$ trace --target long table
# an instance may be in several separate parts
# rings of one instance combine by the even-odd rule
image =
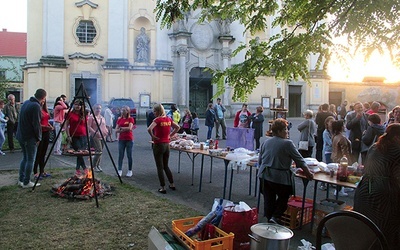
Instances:
[[[172,150],[178,151],[179,155],[178,162],[178,174],[180,171],[180,165],[181,155],[182,153],[186,153],[191,161],[192,165],[192,186],[194,183],[194,170],[195,164],[194,162],[196,157],[200,154],[201,156],[201,166],[200,175],[199,192],[201,192],[204,163],[204,157],[207,156],[211,157],[210,176],[210,181],[211,183],[212,169],[212,158],[219,158],[224,160],[225,169],[224,182],[223,193],[223,197],[225,200],[227,181],[227,174],[229,161],[227,160],[222,156],[218,156],[210,155],[209,150],[207,149],[199,150],[201,149],[191,149],[177,148],[171,147]]]
[[[172,147],[170,148],[179,152],[178,171],[179,173],[180,169],[180,157],[182,153],[186,153],[191,161],[192,163],[192,186],[194,182],[194,162],[196,157],[200,154],[201,156],[199,192],[201,192],[203,174],[204,164],[204,157],[207,156],[211,158],[210,175],[210,183],[211,181],[213,158],[221,159],[224,160],[225,172],[224,177],[223,198],[225,199],[226,195],[226,191],[228,179],[228,167],[230,160],[228,160],[223,156],[215,156],[210,154],[208,149],[203,150],[197,149],[190,149],[174,148]],[[337,192],[336,193],[336,201],[338,197],[341,187],[357,188],[355,184],[348,182],[343,182],[336,179],[336,175],[332,177],[327,173],[318,172],[314,174],[313,180],[315,181],[313,196],[313,205],[311,223],[311,230],[314,222],[315,209],[316,205],[316,198],[318,187],[319,182],[327,183],[328,188],[329,184],[336,185]],[[304,211],[307,189],[308,185],[310,181],[302,174],[295,174],[296,177],[301,178],[304,186],[303,192],[302,207],[302,211]],[[233,173],[234,169],[232,168],[230,178],[230,183],[228,199],[230,200],[231,198],[233,182]],[[251,168],[250,172],[249,195],[251,192],[252,167],[257,168],[254,163],[255,162],[251,162],[247,165]],[[300,220],[300,229],[303,223],[303,213],[301,213]],[[255,192],[257,192],[257,175],[255,184],[256,182]],[[258,195],[258,206],[260,201],[260,195]],[[329,192],[327,192],[327,197],[328,199]]]
[[[199,149],[189,149],[177,148],[171,147],[172,150],[178,151],[179,155],[178,160],[178,173],[180,173],[180,168],[181,154],[186,153],[191,161],[192,165],[192,186],[194,183],[194,178],[195,158],[199,155],[201,155],[200,175],[199,188],[199,192],[201,192],[204,166],[204,157],[207,156],[211,158],[210,173],[210,184],[212,179],[213,158],[222,159],[224,162],[225,172],[224,177],[223,198],[226,199],[226,193],[228,173],[228,168],[230,161],[225,158],[225,156],[218,156],[210,154],[208,149],[201,150]],[[231,199],[232,190],[233,176],[233,168],[231,171],[230,185],[228,199]],[[252,170],[253,166],[249,165],[251,167],[250,172],[249,191],[249,195],[251,195],[251,190]]]

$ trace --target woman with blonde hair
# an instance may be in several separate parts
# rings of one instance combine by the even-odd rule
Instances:
[[[122,168],[125,150],[127,155],[128,161],[128,171],[126,175],[127,177],[131,177],[132,175],[133,157],[132,159],[133,146],[134,136],[132,130],[136,128],[134,119],[130,115],[130,108],[127,106],[123,106],[121,109],[121,115],[118,119],[116,125],[116,134],[118,134],[118,147],[119,151],[118,164],[118,175],[122,177]]]
[[[151,137],[153,144],[153,154],[156,164],[159,181],[161,188],[157,189],[159,193],[166,194],[165,182],[164,173],[165,173],[169,182],[169,188],[172,190],[176,190],[172,173],[168,165],[169,161],[170,149],[169,142],[170,144],[170,138],[178,132],[181,127],[170,118],[166,116],[164,108],[161,104],[156,104],[153,108],[153,112],[156,117],[150,125],[147,130]]]
[[[106,119],[101,115],[102,107],[100,104],[95,104],[93,108],[94,110],[94,114],[90,115],[88,119],[88,127],[93,143],[94,144],[90,146],[93,146],[97,154],[96,153],[93,157],[94,170],[98,172],[102,172],[102,168],[100,167],[101,157],[105,142],[104,141],[109,133],[106,122]]]
[[[192,119],[192,115],[189,109],[185,109],[183,118],[182,119],[182,129],[186,134],[190,134],[191,132],[190,127],[191,129]]]

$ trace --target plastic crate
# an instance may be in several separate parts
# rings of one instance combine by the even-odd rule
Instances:
[[[233,250],[233,245],[234,233],[227,233],[220,229],[216,227],[216,238],[201,241],[193,238],[188,237],[185,233],[186,231],[196,225],[203,217],[201,216],[199,217],[195,217],[183,219],[175,220],[172,221],[172,229],[175,235],[190,249],[203,250],[203,249],[208,250],[208,249],[217,250]]]
[[[289,199],[288,203],[288,207],[284,214],[281,218],[283,225],[291,229],[295,229],[299,227],[300,227],[301,214],[302,208],[302,198],[293,196]],[[313,205],[313,200],[309,199],[306,199],[304,206],[303,217],[303,221],[302,226],[311,222]]]

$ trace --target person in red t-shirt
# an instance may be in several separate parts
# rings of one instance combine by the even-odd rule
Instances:
[[[87,150],[87,137],[86,126],[85,121],[87,120],[86,116],[87,116],[83,100],[76,99],[73,104],[73,109],[68,113],[65,124],[67,136],[68,140],[71,144],[72,148],[76,151],[81,150]],[[76,175],[81,175],[80,166],[86,173],[86,167],[84,159],[82,155],[78,155],[76,163]]]
[[[41,121],[42,135],[42,139],[40,142],[38,147],[33,169],[35,178],[39,177],[38,171],[38,167],[39,165],[41,177],[47,177],[51,176],[47,173],[44,173],[44,169],[45,165],[44,163],[46,154],[48,148],[50,135],[50,131],[54,129],[49,123],[50,115],[48,111],[47,103],[45,99],[44,102],[40,104],[42,105],[41,114]]]
[[[175,135],[181,127],[170,118],[166,116],[164,108],[161,104],[157,104],[153,107],[153,111],[156,117],[150,125],[147,130],[151,137],[154,144],[153,147],[153,153],[157,169],[157,172],[161,188],[157,191],[163,194],[166,194],[164,174],[164,171],[168,179],[169,183],[169,188],[172,190],[176,190],[174,182],[172,173],[168,165],[169,160],[170,148],[169,144],[171,136]],[[174,129],[171,131],[171,127]]]
[[[134,138],[132,130],[136,128],[134,119],[130,115],[130,108],[127,106],[123,106],[121,110],[121,115],[118,119],[116,123],[116,134],[119,134],[118,139],[119,156],[118,161],[118,175],[122,177],[122,167],[124,155],[125,150],[126,150],[128,161],[128,171],[126,175],[128,177],[132,177],[132,172],[133,158],[132,160],[133,142]]]

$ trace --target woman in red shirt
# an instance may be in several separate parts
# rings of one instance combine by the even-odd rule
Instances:
[[[87,116],[83,100],[76,99],[73,104],[73,109],[68,113],[65,124],[67,136],[68,140],[71,144],[72,148],[76,151],[81,150],[87,150],[87,135],[86,126]],[[76,175],[81,175],[80,166],[86,173],[86,167],[84,159],[82,155],[78,155],[76,163]]]
[[[166,116],[164,108],[161,104],[156,104],[153,108],[153,112],[156,117],[150,125],[147,130],[151,137],[154,144],[153,147],[153,153],[157,168],[157,172],[161,188],[157,191],[163,194],[166,194],[164,174],[164,171],[168,179],[169,183],[169,189],[176,190],[174,183],[173,176],[171,171],[168,165],[169,159],[170,149],[169,144],[171,135],[172,136],[178,132],[181,127],[177,124],[170,118]],[[173,128],[171,133],[171,127]]]
[[[43,177],[50,177],[50,174],[46,173],[44,173],[45,162],[45,158],[49,143],[50,133],[50,131],[54,129],[49,123],[50,115],[48,111],[47,103],[46,100],[40,105],[42,106],[41,113],[41,119],[42,139],[38,146],[37,152],[34,164],[34,174],[35,178],[39,178],[39,175],[37,171],[39,165],[40,169],[40,176]]]
[[[128,177],[132,177],[132,169],[133,161],[132,157],[133,147],[133,139],[134,141],[133,130],[136,128],[134,119],[130,115],[130,108],[127,106],[123,106],[121,110],[121,115],[118,119],[116,123],[116,134],[119,134],[118,139],[119,156],[118,161],[118,175],[122,177],[122,167],[124,155],[125,150],[126,150],[128,161],[128,171],[126,175]]]

